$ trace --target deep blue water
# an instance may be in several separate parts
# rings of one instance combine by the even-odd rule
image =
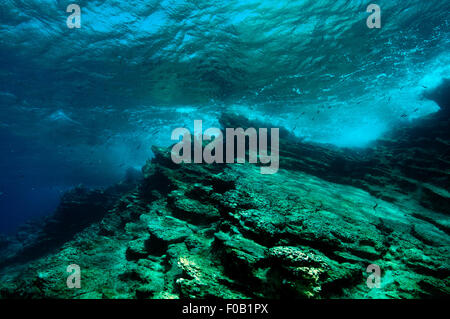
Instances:
[[[194,119],[202,119],[206,128],[216,125],[219,112],[230,110],[270,122],[274,127],[283,126],[306,140],[346,147],[365,148],[399,123],[414,121],[438,110],[437,104],[427,99],[426,94],[450,76],[449,1],[427,0],[376,1],[382,11],[382,29],[367,29],[367,1],[256,0],[248,1],[226,0],[101,1],[85,0],[3,0],[0,8],[0,232],[11,233],[25,220],[51,213],[57,205],[61,192],[81,183],[90,186],[105,186],[120,180],[128,167],[140,168],[151,155],[150,145],[169,145],[171,130],[176,127],[192,127]],[[81,6],[81,29],[68,29],[66,8],[72,2]]]

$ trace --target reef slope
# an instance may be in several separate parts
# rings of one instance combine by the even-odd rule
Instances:
[[[248,164],[220,165],[172,164],[169,150],[154,147],[155,158],[143,167],[144,179],[134,190],[125,193],[99,222],[94,222],[57,250],[28,263],[14,263],[3,267],[0,276],[0,293],[3,298],[319,298],[423,298],[449,295],[449,254],[448,215],[431,211],[416,198],[389,187],[369,183],[365,175],[354,174],[345,181],[346,170],[334,170],[325,159],[340,160],[341,166],[362,161],[331,150],[323,151],[317,146],[299,143],[297,147],[303,150],[310,149],[310,155],[300,152],[283,133],[280,148],[291,145],[290,154],[282,153],[280,172],[275,175],[261,175],[258,167]],[[68,289],[66,267],[77,263],[81,268],[82,288],[73,290]],[[381,289],[368,289],[366,268],[372,264],[378,265],[382,269]],[[242,118],[227,117],[236,126]],[[373,187],[381,187],[384,196],[378,194]],[[221,123],[229,123],[225,115]]]

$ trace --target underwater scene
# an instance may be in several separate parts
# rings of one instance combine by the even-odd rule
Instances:
[[[429,299],[450,298],[450,1],[433,0],[1,0],[0,11],[0,299],[176,299],[180,300],[392,299]],[[180,313],[212,316],[223,309],[189,306]],[[266,308],[256,303],[251,311],[263,314]]]

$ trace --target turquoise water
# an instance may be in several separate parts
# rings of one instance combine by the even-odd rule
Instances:
[[[67,25],[67,6],[75,1],[34,0],[22,1],[4,0],[0,7],[0,185],[0,232],[11,233],[26,219],[51,213],[56,206],[61,193],[75,185],[104,186],[119,180],[129,167],[140,168],[152,154],[151,145],[169,146],[173,127],[192,127],[194,119],[203,120],[205,127],[217,126],[217,118],[222,111],[232,111],[285,128],[306,141],[332,144],[339,147],[365,148],[399,124],[415,121],[438,110],[440,106],[426,97],[446,78],[450,78],[449,2],[436,0],[376,1],[381,9],[381,29],[368,29],[366,21],[369,16],[366,1],[264,1],[183,1],[179,0],[151,1],[76,1],[81,9],[81,27],[70,29]]]

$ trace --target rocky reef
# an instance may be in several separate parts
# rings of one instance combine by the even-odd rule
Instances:
[[[448,113],[443,111],[413,127],[404,127],[391,138],[378,142],[373,148],[359,152],[303,143],[286,131],[281,131],[280,150],[280,171],[274,175],[261,175],[258,167],[250,164],[176,165],[171,161],[169,149],[153,147],[155,157],[142,168],[144,178],[137,186],[108,192],[74,190],[64,197],[60,208],[54,217],[35,227],[24,231],[27,235],[14,241],[3,239],[0,243],[2,262],[0,273],[0,297],[5,298],[336,298],[425,298],[450,296],[448,189],[449,158]],[[81,289],[68,289],[66,285],[66,266],[77,263],[81,269]],[[220,120],[224,127],[268,127],[228,113]],[[382,271],[381,288],[371,289],[367,286],[367,266],[377,264]],[[51,243],[56,249],[41,251]]]
[[[54,214],[41,219],[31,220],[20,227],[15,235],[8,237],[4,236],[0,237],[0,269],[8,264],[23,263],[35,259],[52,252],[66,242],[71,240],[78,233],[93,223],[101,221],[107,212],[111,209],[122,194],[135,188],[140,178],[138,174],[131,169],[129,169],[123,181],[104,190],[96,189],[89,189],[82,185],[76,187],[62,195],[60,204]]]

